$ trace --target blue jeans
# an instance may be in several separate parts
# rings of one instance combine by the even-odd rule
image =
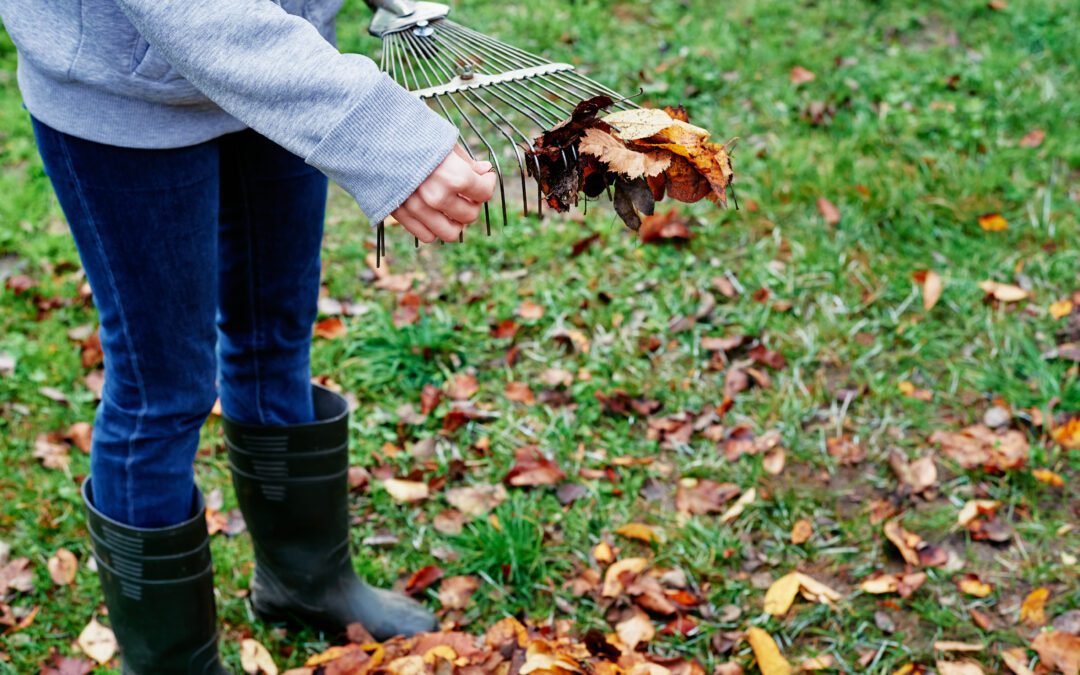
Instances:
[[[100,315],[100,336],[105,356],[105,384],[94,427],[90,464],[95,506],[110,517],[135,527],[161,527],[179,523],[192,514],[194,489],[193,465],[200,430],[219,394],[224,415],[242,422],[271,425],[311,422],[314,417],[310,385],[310,344],[320,282],[320,249],[328,180],[296,156],[249,130],[190,147],[162,150],[127,149],[86,141],[59,132],[33,120],[38,149],[72,232]]]

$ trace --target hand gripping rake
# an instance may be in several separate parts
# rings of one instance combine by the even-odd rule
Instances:
[[[502,42],[447,19],[450,8],[442,3],[408,0],[364,0],[375,13],[368,32],[382,40],[380,68],[401,85],[425,101],[460,130],[460,142],[470,156],[490,160],[498,176],[498,201],[496,217],[500,214],[504,225],[507,221],[508,199],[518,184],[509,182],[516,163],[523,215],[530,214],[525,149],[531,147],[535,137],[567,118],[581,100],[604,94],[616,100],[614,108],[636,107],[614,91],[576,72],[571,64],[552,62]],[[385,252],[385,223],[377,226],[376,251],[377,266]],[[484,208],[485,231],[490,235],[492,215],[489,202]],[[536,213],[542,213],[545,196],[537,184]],[[564,163],[578,159],[563,155]]]

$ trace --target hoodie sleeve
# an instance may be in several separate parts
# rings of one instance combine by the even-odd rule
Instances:
[[[317,168],[351,194],[372,223],[380,221],[401,204],[453,149],[458,130],[379,70],[371,60],[360,55],[339,53],[307,20],[289,14],[269,0],[115,0],[136,28],[189,82],[228,113]]]

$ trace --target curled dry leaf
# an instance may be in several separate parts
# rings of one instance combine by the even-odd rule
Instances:
[[[318,321],[315,325],[313,331],[315,337],[326,339],[337,339],[345,336],[348,332],[344,323],[340,318],[335,316]]]
[[[628,148],[624,143],[607,132],[595,128],[587,130],[579,148],[580,152],[593,156],[608,165],[608,169],[622,174],[631,179],[658,176],[670,167],[672,157],[670,153],[654,152],[641,152]],[[657,112],[666,117],[664,111],[651,111]]]
[[[961,642],[957,641],[935,641],[933,646],[936,651],[980,652],[985,650],[986,646],[982,644]]]
[[[946,456],[954,460],[964,469],[982,468],[991,472],[1001,472],[1022,467],[1027,462],[1029,451],[1029,443],[1023,432],[1016,430],[995,431],[984,425],[971,425],[959,432],[937,431],[930,436],[930,441],[938,445]]]
[[[782,616],[788,612],[794,601],[795,596],[801,591],[806,598],[814,602],[831,606],[842,598],[840,594],[828,586],[801,572],[792,572],[776,580],[767,591],[764,602],[764,608],[767,613],[776,616]]]
[[[617,561],[609,566],[605,573],[601,595],[605,597],[616,597],[624,591],[625,587],[622,575],[636,575],[645,570],[648,565],[647,559],[640,557],[632,557]]]
[[[631,651],[635,650],[639,644],[651,641],[656,636],[656,631],[652,621],[645,612],[635,609],[630,617],[616,624],[615,629],[620,641]]]
[[[533,445],[529,445],[516,449],[515,454],[515,463],[507,474],[504,480],[511,486],[520,487],[549,485],[557,483],[565,478],[565,474],[559,466],[553,461],[544,456],[538,447]]]
[[[932,270],[918,270],[913,275],[915,282],[919,284],[922,292],[924,309],[927,311],[931,310],[937,303],[940,298],[943,291],[944,284],[942,279],[938,273]]]
[[[633,522],[624,525],[615,530],[616,534],[624,537],[641,541],[647,543],[659,542],[661,540],[659,536],[653,528],[643,523]]]
[[[748,629],[746,638],[750,645],[759,669],[763,675],[791,675],[792,668],[788,661],[784,658],[773,638],[761,628],[755,626]]]
[[[756,497],[756,488],[750,488],[740,496],[732,506],[719,517],[719,522],[725,524],[731,523],[741,515],[747,506],[755,501]]]
[[[482,484],[469,486],[453,488],[445,492],[448,503],[466,515],[475,518],[485,514],[506,500],[507,496],[506,488],[500,484]]]

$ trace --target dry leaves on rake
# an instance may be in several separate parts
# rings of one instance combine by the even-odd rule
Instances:
[[[709,131],[690,124],[686,111],[681,108],[623,110],[600,118],[599,113],[615,103],[609,96],[599,96],[583,101],[576,106],[570,117],[537,137],[528,151],[527,172],[537,179],[549,206],[563,213],[579,201],[579,193],[594,199],[613,185],[615,210],[629,228],[636,231],[642,226],[642,218],[653,214],[655,202],[667,196],[682,202],[693,203],[707,197],[720,205],[726,205],[726,193],[733,177],[730,158],[725,145],[709,142]]]

